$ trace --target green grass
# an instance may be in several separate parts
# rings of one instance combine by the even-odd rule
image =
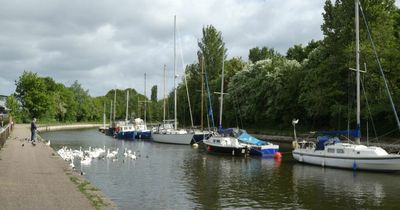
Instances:
[[[89,200],[91,204],[95,209],[99,210],[103,207],[108,206],[108,204],[104,202],[104,200],[95,192],[99,191],[99,189],[94,187],[89,184],[91,183],[85,180],[82,180],[77,177],[73,176],[70,172],[68,175],[70,175],[70,179],[78,188],[80,192],[86,196]]]

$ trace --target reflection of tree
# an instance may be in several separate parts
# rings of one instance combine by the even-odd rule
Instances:
[[[294,183],[293,188],[301,203],[303,203],[305,208],[310,209],[319,208],[322,206],[342,209],[367,208],[382,208],[386,195],[384,187],[385,178],[389,178],[385,180],[390,180],[390,175],[388,174],[379,174],[364,172],[356,172],[338,169],[324,168],[305,165],[297,164],[293,166],[293,177]]]
[[[192,201],[197,204],[200,208],[205,209],[236,208],[246,207],[247,208],[261,208],[282,207],[281,197],[276,195],[287,194],[287,189],[291,184],[286,178],[281,181],[280,176],[280,169],[276,166],[280,164],[271,159],[247,158],[215,155],[198,153],[191,159],[185,160],[183,167],[186,181],[187,180]],[[286,202],[290,205],[292,201]],[[281,186],[286,184],[286,188]]]

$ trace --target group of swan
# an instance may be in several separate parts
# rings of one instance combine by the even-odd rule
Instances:
[[[74,158],[78,158],[80,161],[81,165],[89,165],[93,159],[102,159],[106,158],[110,159],[113,161],[119,160],[117,158],[119,151],[119,147],[115,150],[110,150],[110,148],[109,147],[106,151],[105,145],[103,148],[94,148],[90,147],[86,150],[82,151],[82,147],[81,146],[79,150],[74,150],[65,146],[61,147],[57,152],[64,161],[70,162],[70,166],[71,168],[75,168],[74,163]],[[136,152],[132,152],[129,148],[128,151],[125,147],[124,152],[124,157],[136,160]]]

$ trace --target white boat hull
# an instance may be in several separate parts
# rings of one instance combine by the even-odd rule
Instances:
[[[157,134],[153,133],[152,135],[153,141],[160,143],[175,144],[189,145],[191,143],[193,136],[193,134]]]
[[[341,156],[341,157],[325,155],[324,151],[311,153],[306,151],[304,152],[294,150],[293,153],[293,157],[298,161],[304,163],[322,166],[323,167],[331,167],[351,169],[358,170],[363,170],[386,171],[400,171],[400,155],[390,155],[375,157],[363,157]]]

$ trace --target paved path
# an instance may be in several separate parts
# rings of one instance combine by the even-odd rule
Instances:
[[[10,137],[0,151],[0,209],[93,209],[88,199],[79,191],[77,187],[70,179],[65,170],[68,170],[68,164],[64,161],[50,148],[43,143],[38,143],[35,147],[29,143],[24,139],[30,137],[30,132],[27,125],[16,125]]]

